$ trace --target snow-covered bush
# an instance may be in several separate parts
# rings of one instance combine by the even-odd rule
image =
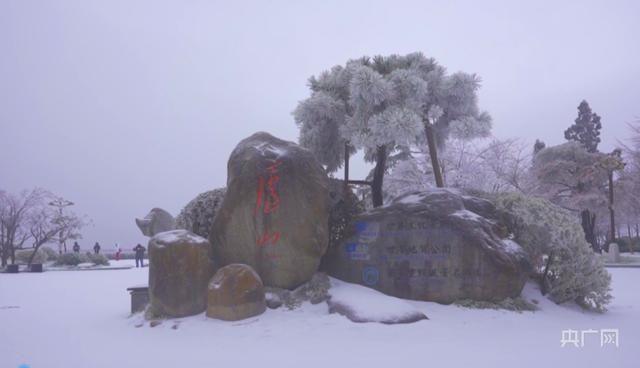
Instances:
[[[212,223],[217,211],[221,205],[227,188],[220,188],[202,193],[188,203],[176,218],[176,224],[178,228],[185,229],[205,238],[208,238]]]
[[[365,206],[363,202],[359,200],[357,196],[350,190],[345,195],[344,186],[345,181],[331,178],[329,184],[329,205],[330,209],[329,222],[329,245],[330,247],[338,243],[344,235],[344,232],[353,217],[365,210]]]
[[[86,254],[78,253],[64,253],[59,256],[55,263],[56,266],[76,266],[82,263],[92,263],[95,265],[109,265],[109,261],[106,255],[100,254],[96,254],[88,252]]]
[[[20,250],[22,251],[17,251],[15,255],[16,259],[16,263],[23,264],[27,264],[29,259],[33,253],[33,250]],[[43,250],[38,250],[31,263],[45,263],[47,260],[47,254],[42,251]]]
[[[42,252],[45,256],[46,254],[46,260],[49,261],[55,261],[58,257],[58,252],[52,248],[43,246],[39,250],[39,252]]]
[[[85,263],[88,261],[87,256],[79,253],[65,253],[60,255],[56,261],[54,265],[61,266],[76,266],[81,263]]]
[[[603,311],[611,299],[610,290],[611,278],[600,260],[591,249],[576,216],[546,200],[515,193],[499,194],[495,200],[497,209],[509,214],[508,225],[518,243],[528,252],[532,260],[539,260],[537,267],[541,275],[548,266],[545,278],[541,282],[548,281],[548,295],[556,304],[574,300],[583,307]]]
[[[101,254],[87,253],[87,257],[89,261],[95,265],[107,266],[109,265],[109,261],[107,257],[105,255]]]

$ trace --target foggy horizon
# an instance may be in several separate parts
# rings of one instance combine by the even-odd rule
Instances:
[[[82,249],[87,250],[97,241],[108,251],[116,242],[126,249],[147,241],[133,222],[156,206],[176,215],[196,194],[226,185],[227,158],[237,143],[255,132],[266,131],[283,139],[297,142],[298,130],[291,114],[299,101],[309,97],[307,79],[349,59],[367,56],[422,52],[452,72],[461,71],[480,75],[479,106],[493,115],[493,135],[499,138],[520,138],[530,145],[539,138],[549,146],[565,142],[563,133],[576,118],[578,105],[584,98],[602,119],[601,151],[610,152],[627,134],[626,124],[640,118],[640,43],[636,42],[640,31],[640,3],[629,1],[516,4],[505,2],[429,2],[409,1],[391,5],[377,2],[332,2],[305,4],[294,2],[226,4],[194,1],[180,2],[7,1],[0,4],[0,118],[3,153],[0,163],[0,188],[14,193],[40,186],[76,203],[72,210],[93,220],[93,225],[83,229]],[[351,161],[352,177],[362,179],[369,170],[359,156]]]

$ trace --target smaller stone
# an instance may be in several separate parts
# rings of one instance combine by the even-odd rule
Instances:
[[[303,301],[308,301],[312,304],[319,304],[329,299],[328,291],[331,286],[329,277],[324,273],[315,273],[310,281],[300,286],[293,291],[293,295],[295,299]]]
[[[620,254],[619,247],[617,243],[610,243],[609,245],[609,249],[608,253],[609,257],[609,261],[612,263],[620,263]]]
[[[141,231],[145,236],[152,237],[159,233],[176,229],[175,219],[170,213],[160,208],[154,208],[142,219],[135,219],[137,225]]]
[[[208,301],[206,313],[207,317],[230,321],[241,320],[262,314],[266,310],[265,295],[264,287],[262,281],[258,275],[250,266],[243,264],[231,264],[218,270],[209,283],[208,290]]]
[[[161,322],[163,321],[156,320],[154,320],[150,322],[150,327],[152,327],[152,328],[157,326],[163,323]]]
[[[182,317],[201,313],[206,309],[207,299],[207,286],[214,269],[208,254],[209,242],[205,239],[185,230],[174,230],[157,234],[149,241],[149,297],[150,305],[145,315],[151,317]]]
[[[276,309],[282,306],[283,302],[279,294],[274,292],[266,292],[265,295],[266,306],[271,309]]]

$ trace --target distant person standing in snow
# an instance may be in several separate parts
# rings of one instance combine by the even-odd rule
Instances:
[[[80,251],[80,247],[78,243],[76,242],[74,242],[73,248],[73,252],[75,253],[79,253]]]
[[[99,254],[101,246],[100,248],[100,246],[98,242],[96,242],[93,248],[95,254]]]
[[[135,251],[135,255],[136,267],[144,267],[144,263],[143,261],[144,257],[145,247],[141,246],[141,244],[136,244],[138,245],[132,249]]]
[[[121,250],[118,243],[116,243],[115,246],[115,251],[116,249],[115,256],[115,260],[118,261],[119,261],[120,257]]]

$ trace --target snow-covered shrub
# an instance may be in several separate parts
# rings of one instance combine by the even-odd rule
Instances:
[[[46,260],[49,261],[55,261],[58,257],[58,252],[52,248],[43,246],[39,250],[39,252],[42,252],[45,256],[46,254]]]
[[[176,218],[176,224],[178,228],[185,229],[205,238],[208,238],[212,223],[217,211],[221,205],[227,188],[220,188],[202,193],[188,203]]]
[[[105,255],[101,254],[87,253],[86,255],[89,261],[95,265],[107,266],[109,265],[109,261],[107,257]]]
[[[331,178],[329,184],[329,205],[330,209],[329,220],[329,246],[336,244],[342,239],[345,230],[353,217],[365,210],[365,206],[351,190],[345,195],[344,188],[344,181],[342,180]]]
[[[84,255],[79,253],[64,253],[59,256],[54,265],[61,266],[76,266],[81,263],[85,263],[88,262],[88,258]]]
[[[509,214],[509,227],[515,239],[529,254],[532,260],[539,260],[538,270],[541,274],[547,265],[548,297],[556,303],[575,301],[583,307],[603,311],[611,299],[610,290],[611,278],[600,260],[591,249],[576,216],[546,200],[515,193],[499,194],[495,200],[497,209]]]
[[[535,311],[539,308],[533,303],[528,301],[521,296],[514,298],[508,297],[499,302],[481,301],[466,299],[459,300],[453,303],[461,307],[475,309],[492,309],[499,310],[501,309],[519,312],[528,311]]]
[[[33,253],[33,250],[22,250],[16,252],[15,255],[16,259],[16,263],[21,264],[27,264],[29,259]],[[45,263],[47,260],[47,254],[42,251],[43,250],[38,250],[31,263]]]

